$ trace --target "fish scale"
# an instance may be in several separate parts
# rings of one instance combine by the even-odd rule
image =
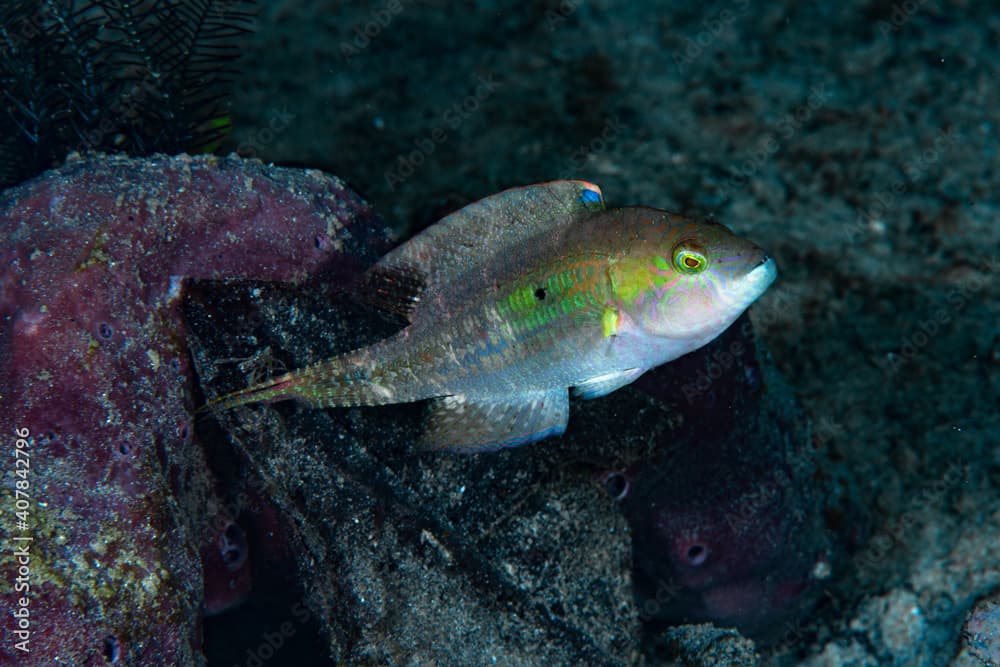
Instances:
[[[716,223],[694,221],[646,206],[606,210],[599,187],[582,181],[556,181],[504,191],[454,212],[384,257],[365,275],[364,288],[372,303],[408,316],[410,326],[383,341],[213,400],[206,408],[224,409],[253,402],[297,398],[317,407],[382,405],[430,399],[430,419],[422,443],[432,449],[483,451],[524,444],[564,432],[568,418],[569,388],[584,398],[597,398],[629,383],[648,369],[670,361],[707,343],[724,330],[772,283],[777,273],[773,261],[757,246]]]

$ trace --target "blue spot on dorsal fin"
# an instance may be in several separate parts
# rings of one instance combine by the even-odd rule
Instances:
[[[579,198],[580,202],[587,205],[599,204],[601,201],[601,192],[590,189],[585,189],[581,191]]]

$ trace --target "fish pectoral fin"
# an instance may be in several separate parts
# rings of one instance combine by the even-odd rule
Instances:
[[[568,421],[569,403],[567,389],[561,388],[552,390],[526,393],[495,398],[471,397],[459,394],[432,400],[428,427],[423,439],[425,449],[458,451],[468,453],[486,452],[525,444],[564,432]]]
[[[608,373],[592,378],[573,387],[573,394],[584,399],[591,399],[603,396],[631,383],[647,370],[640,368],[631,368],[625,370]]]

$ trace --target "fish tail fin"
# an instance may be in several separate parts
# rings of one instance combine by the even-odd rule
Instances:
[[[291,399],[299,399],[314,407],[347,407],[367,405],[380,405],[394,402],[392,392],[388,391],[373,379],[368,350],[363,349],[319,363],[213,399],[200,408],[198,412],[230,409],[239,406],[257,402],[272,402]]]
[[[298,397],[296,373],[289,373],[241,390],[226,394],[211,400],[197,410],[199,412],[227,410],[236,407],[256,402],[271,402],[289,399]]]

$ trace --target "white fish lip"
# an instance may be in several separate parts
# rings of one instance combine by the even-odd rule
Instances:
[[[777,265],[773,258],[765,254],[760,263],[746,275],[746,279],[748,283],[759,289],[758,295],[763,292],[773,283],[777,276]]]
[[[762,252],[762,258],[756,266],[737,280],[724,292],[720,296],[732,315],[734,319],[745,310],[764,293],[775,280],[777,276],[777,269],[776,262],[770,257]]]

